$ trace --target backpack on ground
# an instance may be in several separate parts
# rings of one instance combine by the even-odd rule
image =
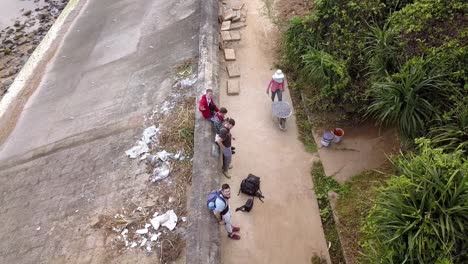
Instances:
[[[239,193],[241,192],[251,196],[258,197],[263,203],[262,198],[264,198],[264,197],[260,189],[260,177],[256,176],[252,174],[249,174],[248,177],[241,182]]]
[[[243,206],[237,208],[236,211],[236,212],[240,210],[246,212],[250,212],[253,207],[254,201],[252,198],[249,198]]]
[[[217,198],[221,198],[225,204],[226,204],[225,200],[222,197],[221,190],[214,190],[208,194],[207,202],[207,206],[209,210],[213,211],[214,210],[216,205],[215,203]]]

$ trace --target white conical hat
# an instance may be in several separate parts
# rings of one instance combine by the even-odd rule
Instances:
[[[282,82],[284,78],[284,76],[283,72],[279,69],[273,74],[272,78],[277,82]]]

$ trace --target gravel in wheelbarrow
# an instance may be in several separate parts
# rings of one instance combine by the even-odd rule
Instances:
[[[279,118],[286,118],[290,117],[292,113],[292,109],[288,102],[284,101],[277,101],[272,103],[272,111],[273,115]]]

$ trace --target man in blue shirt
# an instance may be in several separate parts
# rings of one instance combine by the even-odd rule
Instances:
[[[221,193],[215,201],[215,209],[213,210],[214,214],[220,225],[225,225],[225,228],[228,233],[228,237],[235,240],[239,240],[241,237],[233,232],[240,232],[240,227],[233,226],[231,222],[231,216],[229,208],[228,200],[229,200],[231,195],[230,190],[230,186],[227,184],[223,184],[221,189]]]

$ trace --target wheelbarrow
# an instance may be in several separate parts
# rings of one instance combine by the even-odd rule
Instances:
[[[280,130],[285,130],[286,128],[286,121],[292,114],[292,109],[288,102],[284,101],[274,101],[276,102],[272,102],[272,110],[273,116],[277,118]]]

